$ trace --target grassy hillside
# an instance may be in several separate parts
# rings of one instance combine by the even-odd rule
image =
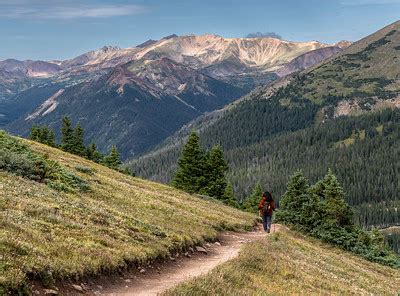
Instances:
[[[0,294],[9,289],[21,289],[30,278],[40,278],[45,284],[50,285],[54,279],[79,277],[113,271],[163,256],[168,256],[169,251],[186,248],[201,241],[214,238],[219,229],[251,229],[255,217],[233,209],[216,202],[203,200],[166,186],[124,175],[94,163],[47,146],[25,140],[17,140],[21,145],[16,149],[6,152],[7,145],[2,142],[0,146],[0,203]],[[69,178],[85,184],[84,188],[78,186],[72,187],[53,186],[57,173],[41,179],[32,177],[35,171],[30,175],[14,169],[24,160],[29,165],[28,159],[33,159],[36,165],[43,157],[48,164],[55,165]],[[15,151],[30,156],[17,158],[13,157]],[[9,137],[3,133],[3,140]]]
[[[337,248],[323,244],[315,240],[287,230],[272,235],[261,241],[246,245],[242,250],[239,257],[218,267],[205,276],[179,286],[166,293],[166,295],[298,295],[314,294],[323,295],[344,295],[357,294],[396,295],[400,292],[400,271],[369,262]]]

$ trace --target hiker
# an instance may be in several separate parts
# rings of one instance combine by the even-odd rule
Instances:
[[[270,192],[266,191],[263,195],[261,200],[258,206],[262,219],[264,231],[268,233],[270,233],[273,212],[275,209],[275,203]]]

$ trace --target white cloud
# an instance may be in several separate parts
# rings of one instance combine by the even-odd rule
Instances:
[[[385,5],[396,4],[400,4],[400,0],[346,0],[341,2],[341,4],[345,6],[356,6],[375,5]]]
[[[24,0],[20,0],[13,4],[9,4],[10,2],[6,0],[0,0],[0,17],[11,18],[52,19],[65,19],[88,18],[105,18],[109,17],[133,15],[143,13],[146,11],[145,7],[137,5],[80,5],[72,2],[68,4],[63,1],[57,1],[55,6],[53,1],[51,5],[48,1],[32,1],[36,4],[32,5],[27,4]]]

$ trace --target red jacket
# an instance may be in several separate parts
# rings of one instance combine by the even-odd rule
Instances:
[[[266,202],[266,198],[264,197],[263,196],[259,203],[258,208],[262,213],[263,214],[265,215],[266,214],[270,216],[272,216],[272,214],[276,207],[275,206],[275,202],[273,201],[270,202],[270,207],[267,213],[264,213],[263,210],[264,203]]]

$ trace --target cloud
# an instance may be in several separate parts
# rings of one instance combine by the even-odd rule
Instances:
[[[264,33],[260,32],[256,32],[254,33],[250,33],[245,37],[248,38],[264,38],[269,37],[271,38],[282,39],[282,36],[274,32],[266,32]]]
[[[385,5],[400,4],[400,0],[346,0],[341,2],[341,5],[346,6],[357,6],[376,5]]]
[[[83,4],[72,1],[68,2],[61,0],[52,1],[44,0],[36,0],[32,1],[18,0],[12,3],[7,0],[0,0],[0,16],[9,18],[40,19],[65,19],[88,18],[104,18],[120,16],[134,15],[146,12],[146,8],[139,5],[120,4],[120,5],[113,4],[107,5],[96,5],[92,4],[88,5]]]

